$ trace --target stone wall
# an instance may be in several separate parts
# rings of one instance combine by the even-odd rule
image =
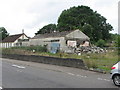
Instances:
[[[84,60],[79,59],[75,59],[67,58],[66,59],[62,58],[50,57],[44,56],[30,55],[24,55],[10,54],[3,54],[2,57],[5,58],[13,59],[18,60],[27,61],[40,63],[49,64],[63,66],[72,67],[86,69],[85,65],[83,61]]]

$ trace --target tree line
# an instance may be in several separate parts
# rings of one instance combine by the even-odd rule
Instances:
[[[55,31],[55,30],[60,32],[65,31],[69,31],[77,29],[81,30],[84,33],[89,37],[90,37],[91,41],[94,43],[99,41],[100,39],[104,40],[108,40],[111,36],[111,34],[109,32],[113,30],[113,26],[112,28],[111,24],[107,23],[107,19],[96,11],[93,11],[90,7],[86,6],[81,5],[83,6],[72,7],[69,9],[62,11],[62,12],[58,18],[57,25],[55,24],[50,24],[46,25],[42,28],[36,33],[35,32],[36,36],[38,34],[51,33]]]
[[[4,27],[0,27],[0,41],[4,39],[8,36],[9,36],[9,34],[5,28]]]

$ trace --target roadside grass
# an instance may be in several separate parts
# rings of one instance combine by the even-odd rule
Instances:
[[[118,61],[119,57],[117,51],[118,50],[107,50],[109,51],[105,53],[101,53],[97,54],[99,53],[89,54],[83,54],[79,56],[75,54],[60,53],[54,54],[47,52],[45,48],[43,47],[38,46],[34,47],[18,47],[20,48],[16,47],[12,48],[2,49],[3,53],[8,54],[19,54],[32,55],[36,55],[47,56],[54,57],[65,58],[69,58],[82,59],[87,67],[90,69],[90,68],[95,69],[97,69],[102,70],[106,72],[110,72],[112,66]],[[33,52],[33,48],[35,51],[36,52]]]
[[[118,55],[116,51],[113,52],[109,51],[106,53],[95,54],[85,55],[82,57],[85,59],[83,59],[85,63],[88,67],[89,68],[94,68],[103,70],[107,72],[108,72],[112,69],[111,68],[113,65],[114,64],[117,62],[118,62]]]

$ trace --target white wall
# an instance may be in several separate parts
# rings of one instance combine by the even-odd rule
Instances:
[[[0,43],[0,48],[9,48],[14,46],[14,43],[10,42],[11,43]]]

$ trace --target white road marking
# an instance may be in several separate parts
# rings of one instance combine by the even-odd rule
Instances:
[[[111,80],[105,79],[104,80],[109,82]]]
[[[79,77],[80,76],[82,75],[75,75]]]
[[[0,90],[3,88],[1,87],[0,87]]]
[[[67,74],[71,75],[75,75],[76,74],[70,73]]]
[[[77,75],[75,76],[87,78],[87,76]]]
[[[108,81],[109,82],[111,80],[106,79],[98,78],[96,79],[101,80]]]
[[[86,78],[87,78],[87,76],[83,76]]]
[[[84,77],[85,76],[79,75],[80,77]]]
[[[96,78],[99,80],[104,80],[101,78]]]
[[[26,67],[22,66],[16,65],[15,64],[11,66],[19,68],[24,69]]]

